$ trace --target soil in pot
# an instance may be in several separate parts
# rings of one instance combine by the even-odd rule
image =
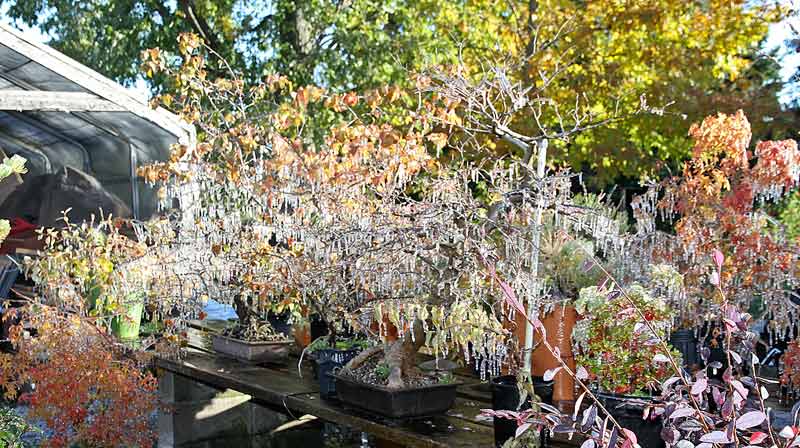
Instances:
[[[442,377],[420,374],[405,379],[405,388],[387,388],[388,371],[384,376],[384,370],[375,359],[369,359],[355,369],[344,369],[335,374],[337,396],[343,403],[392,418],[412,418],[439,415],[450,409],[455,401],[458,383],[452,382],[452,377]]]
[[[492,410],[526,410],[531,408],[531,402],[530,398],[518,409],[520,398],[519,391],[517,385],[517,377],[513,375],[506,375],[493,378],[490,383],[492,394]],[[517,423],[512,420],[494,417],[494,425],[495,445],[498,447],[502,446],[507,440],[515,436],[517,428]],[[533,378],[535,392],[544,403],[552,404],[553,400],[553,381],[545,381],[540,377]],[[543,431],[542,436],[542,446],[546,446],[546,440],[547,436]]]
[[[603,405],[622,427],[633,431],[637,438],[638,444],[642,447],[653,448],[663,448],[666,446],[661,436],[662,423],[660,419],[651,420],[653,419],[644,420],[642,417],[645,406],[653,401],[652,397],[631,396],[608,393],[596,393],[596,395]]]

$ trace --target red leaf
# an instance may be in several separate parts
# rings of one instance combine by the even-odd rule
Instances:
[[[758,444],[762,442],[767,439],[768,435],[766,433],[762,432],[756,432],[752,434],[751,434],[749,442],[751,444]]]
[[[528,430],[531,425],[531,423],[526,423],[517,427],[515,437],[519,437],[527,430]]]
[[[557,367],[555,368],[549,369],[545,371],[543,377],[544,381],[551,381],[554,377],[562,368],[563,367]]]
[[[511,287],[497,275],[494,265],[486,263],[490,274],[497,282],[500,286],[509,305],[511,306],[519,313],[527,319],[529,319],[526,311],[523,305],[519,300]]]
[[[700,439],[701,442],[714,443],[731,443],[726,433],[722,431],[713,431],[704,435]]]
[[[694,395],[699,395],[703,393],[706,389],[708,384],[706,378],[700,378],[692,385],[691,394]]]
[[[694,415],[695,411],[694,409],[689,407],[684,407],[686,408],[679,408],[674,411],[670,414],[669,419],[674,419],[678,418],[691,416]]]
[[[630,442],[632,447],[634,446],[638,443],[636,435],[630,430],[625,428],[622,428],[623,432],[627,440],[626,441]]]
[[[750,411],[740,416],[736,421],[736,429],[748,429],[759,425],[766,419],[766,415],[760,411]]]

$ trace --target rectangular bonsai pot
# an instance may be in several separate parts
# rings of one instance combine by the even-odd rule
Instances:
[[[440,384],[429,386],[400,389],[390,389],[386,387],[367,384],[339,374],[332,374],[336,380],[336,390],[339,400],[346,404],[392,418],[426,417],[443,414],[453,406],[456,396],[457,388],[461,383]]]
[[[288,340],[284,341],[249,342],[225,336],[218,334],[212,335],[212,346],[216,352],[229,356],[248,363],[284,363],[288,360],[289,349],[293,342]]]

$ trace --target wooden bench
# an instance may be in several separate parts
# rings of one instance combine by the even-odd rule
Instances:
[[[222,390],[231,389],[251,396],[255,401],[297,418],[304,414],[310,414],[323,420],[368,433],[380,439],[394,442],[406,447],[490,447],[494,444],[492,424],[491,420],[480,416],[480,409],[491,407],[489,395],[480,386],[477,378],[459,375],[459,381],[464,382],[464,394],[460,394],[453,408],[444,416],[403,421],[382,418],[359,410],[345,407],[338,403],[321,399],[317,382],[314,378],[309,363],[304,363],[300,372],[297,367],[297,359],[293,357],[288,366],[254,366],[209,352],[207,339],[202,330],[195,328],[189,331],[190,345],[185,356],[179,360],[156,358],[157,367]]]

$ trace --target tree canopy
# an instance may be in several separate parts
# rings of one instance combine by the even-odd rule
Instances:
[[[50,34],[54,47],[119,81],[130,83],[138,77],[141,50],[158,47],[167,54],[178,55],[177,38],[181,32],[194,32],[246,79],[258,80],[271,73],[280,72],[297,85],[314,84],[341,91],[367,89],[387,84],[409,84],[407,73],[434,65],[463,64],[476,72],[500,59],[517,61],[520,70],[512,76],[535,85],[544,82],[537,73],[558,71],[565,75],[556,80],[557,100],[566,103],[584,102],[601,117],[639,109],[643,97],[652,106],[670,105],[662,118],[642,115],[622,120],[607,128],[582,134],[577,140],[555,144],[551,159],[591,172],[602,181],[660,173],[689,155],[688,127],[691,122],[717,110],[729,113],[741,108],[751,115],[778,117],[781,113],[774,91],[775,69],[765,70],[756,53],[770,25],[786,12],[766,3],[722,0],[679,2],[664,0],[631,1],[627,0],[511,0],[503,3],[484,0],[437,0],[376,2],[368,0],[263,0],[252,2],[229,0],[124,0],[116,2],[64,0],[0,0],[10,4],[9,15]],[[165,79],[154,79],[154,90],[170,90]],[[549,52],[534,52],[534,48],[552,46]],[[754,76],[754,65],[762,66]]]

